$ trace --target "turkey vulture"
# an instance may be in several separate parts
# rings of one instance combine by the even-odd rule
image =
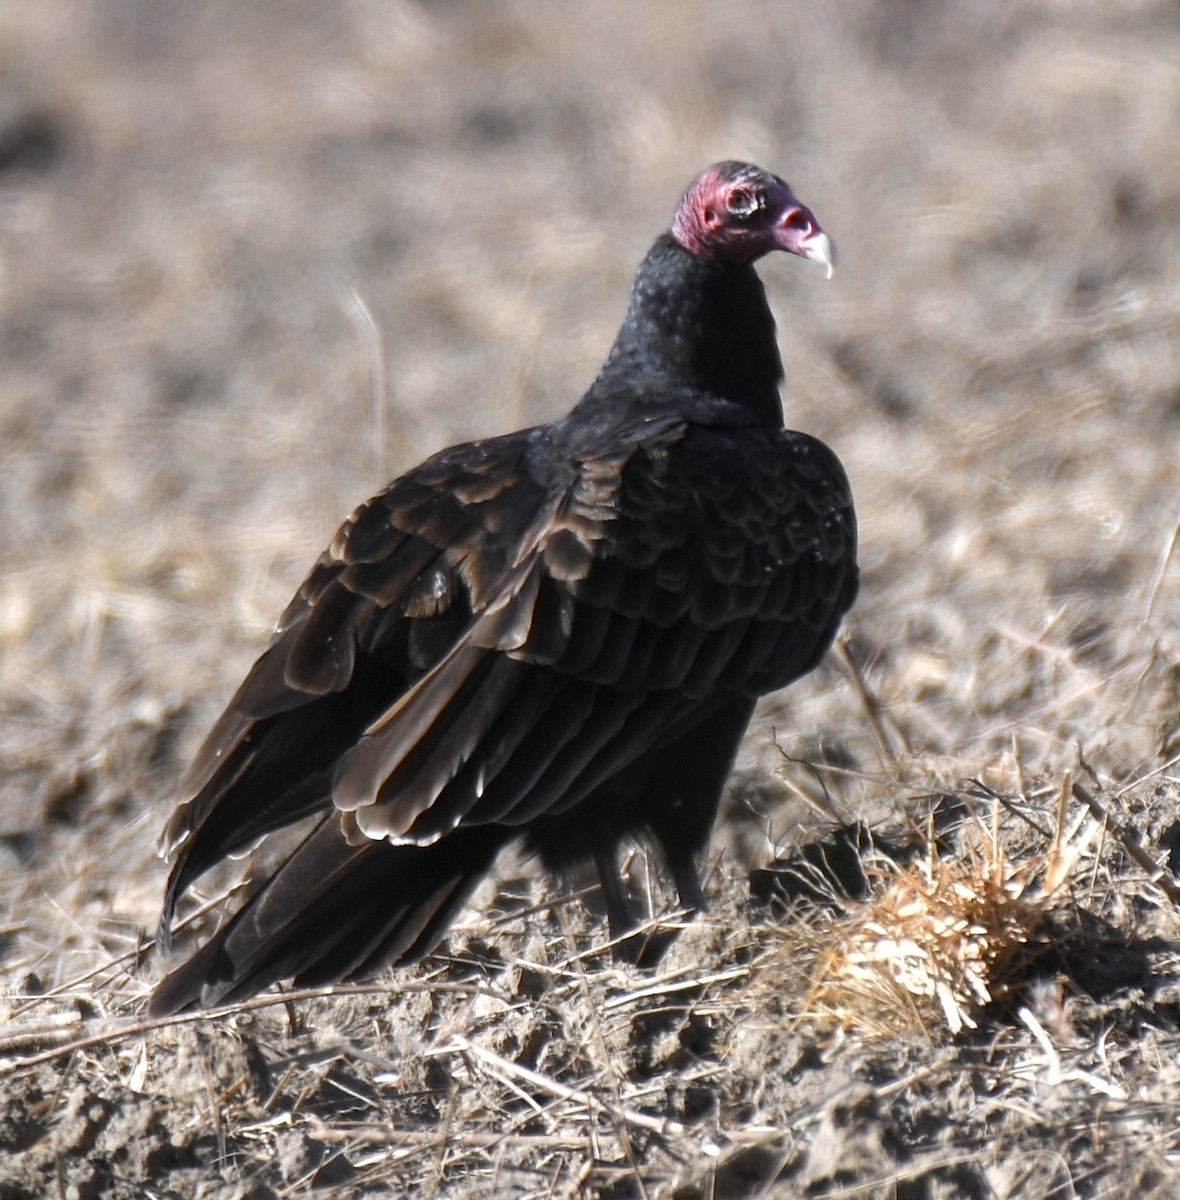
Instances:
[[[694,859],[706,846],[723,785],[757,699],[815,668],[856,595],[855,522],[848,481],[836,457],[821,442],[784,428],[774,321],[753,262],[780,249],[833,267],[833,244],[783,180],[752,165],[724,161],[697,177],[639,268],[625,320],[598,378],[569,414],[551,423],[442,450],[355,510],[311,571],[193,763],[160,849],[174,857],[158,940],[167,951],[176,899],[211,866],[294,821],[308,823],[302,839],[250,899],[154,991],[153,1013],[239,1000],[283,978],[310,985],[355,977],[429,951],[501,850],[518,839],[552,871],[594,861],[615,938],[636,926],[616,860],[622,839],[641,832],[659,845],[685,908],[705,907]]]

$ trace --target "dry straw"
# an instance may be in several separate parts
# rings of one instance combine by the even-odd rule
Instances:
[[[1104,824],[1085,809],[1070,818],[1071,780],[1067,772],[1057,795],[1053,826],[1040,847],[1029,850],[1021,846],[1030,827],[1015,808],[996,796],[984,805],[970,799],[955,851],[942,847],[931,822],[919,838],[919,852],[905,862],[879,855],[867,873],[874,886],[866,903],[842,903],[830,920],[832,928],[819,931],[807,1015],[824,1023],[856,1026],[881,1034],[923,1031],[930,1033],[941,1023],[954,1033],[977,1027],[979,1009],[1012,997],[1043,945],[1041,934],[1047,913],[1064,902],[1065,886],[1081,862],[1091,853]]]

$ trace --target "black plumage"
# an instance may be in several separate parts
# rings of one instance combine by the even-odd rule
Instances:
[[[282,827],[306,819],[307,834],[253,897],[155,990],[153,1012],[237,1000],[283,978],[314,984],[358,975],[429,950],[502,848],[519,838],[554,871],[591,858],[598,868],[615,936],[635,925],[615,859],[621,839],[645,832],[660,846],[686,908],[705,904],[694,863],[709,837],[724,781],[757,699],[815,668],[856,594],[855,523],[847,477],[832,452],[810,436],[784,430],[774,321],[752,262],[778,248],[832,265],[832,243],[780,179],[746,163],[721,163],[702,174],[683,196],[671,232],[658,239],[639,269],[625,323],[595,383],[568,416],[547,425],[442,450],[354,511],[315,566],[192,765],[162,844],[174,857],[159,938],[167,946],[176,899],[211,865]]]

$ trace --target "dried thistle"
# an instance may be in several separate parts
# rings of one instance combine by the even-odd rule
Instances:
[[[862,905],[845,905],[835,920],[835,946],[823,955],[812,974],[810,1016],[844,1025],[858,1024],[883,1033],[931,1028],[940,1018],[953,1033],[976,1026],[977,1010],[1009,994],[1018,985],[1046,915],[1059,901],[1060,889],[1102,825],[1084,815],[1070,825],[1066,820],[1070,781],[1067,776],[1058,794],[1056,818],[1045,849],[1023,853],[1008,849],[1015,841],[1014,812],[998,798],[991,802],[991,820],[985,823],[973,807],[962,850],[953,853],[940,849],[931,828],[923,832],[923,854],[903,864],[888,859],[867,872],[875,884],[871,897]]]

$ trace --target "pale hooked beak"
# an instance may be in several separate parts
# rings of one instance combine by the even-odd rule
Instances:
[[[828,280],[833,276],[836,263],[836,248],[834,243],[821,227],[809,209],[797,202],[785,210],[775,229],[775,242],[780,249],[825,265]]]
[[[804,239],[800,245],[800,255],[808,259],[819,262],[826,268],[826,278],[830,280],[834,275],[836,264],[836,245],[824,231],[817,228],[816,232]]]

